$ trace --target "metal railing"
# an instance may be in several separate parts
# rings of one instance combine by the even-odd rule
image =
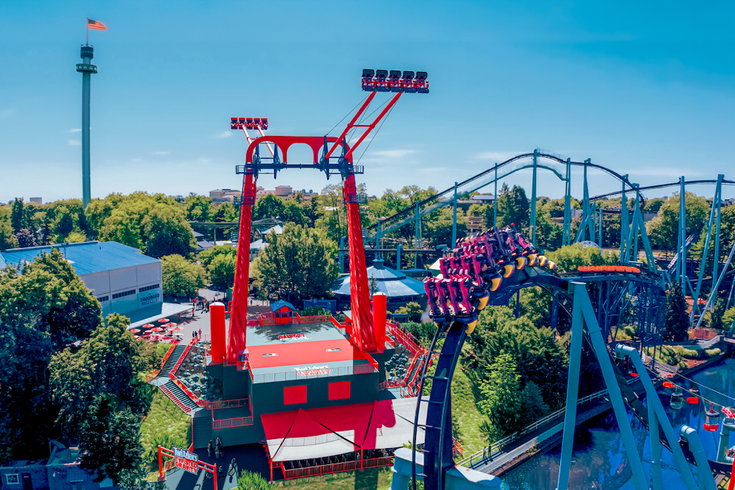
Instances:
[[[150,373],[146,376],[146,382],[149,382],[156,377],[157,377],[160,372],[174,350],[178,344],[172,343],[166,352],[158,370]]]
[[[404,331],[400,326],[391,322],[387,322],[387,333],[391,335],[395,340],[403,345],[415,356],[427,352],[427,349],[416,339],[409,333]]]
[[[378,372],[373,365],[358,365],[356,366],[346,366],[335,368],[324,368],[300,371],[293,370],[274,373],[269,373],[252,375],[252,370],[250,370],[253,383],[263,383],[307,379],[353,375],[360,374],[370,374]]]
[[[194,338],[189,343],[175,365],[173,367],[168,375],[169,379],[175,383],[196,405],[201,407],[205,405],[206,402],[202,400],[198,397],[179,380],[175,375],[176,372],[183,362],[191,348],[195,344],[200,340],[198,338]]]
[[[185,405],[169,390],[163,385],[158,386],[167,396],[170,399],[183,411],[187,414],[191,414],[191,408]]]
[[[223,419],[218,420],[213,418],[212,421],[212,429],[226,429],[230,428],[243,427],[253,425],[253,416],[251,416]]]
[[[566,410],[565,406],[527,426],[520,431],[514,433],[467,457],[457,462],[456,464],[471,468],[474,463],[484,460],[488,456],[492,457],[494,454],[503,452],[503,447],[534,431],[545,424],[564,414]],[[579,405],[606,396],[609,391],[605,389],[579,399],[577,403]]]
[[[214,410],[232,408],[237,408],[246,406],[250,406],[249,396],[245,398],[232,400],[228,400],[204,401],[204,407],[208,410]]]
[[[393,465],[393,457],[382,457],[370,459],[349,461],[345,462],[299,468],[289,469],[283,468],[284,478],[290,479],[331,474],[340,472],[360,470],[362,468],[373,468]]]

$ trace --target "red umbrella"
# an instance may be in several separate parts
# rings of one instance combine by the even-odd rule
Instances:
[[[175,326],[169,329],[171,331],[179,331],[183,330],[183,327],[179,326]]]
[[[170,320],[166,318],[163,318],[158,320],[159,323],[168,323]]]
[[[152,329],[151,328],[151,332],[159,332],[164,331],[164,329],[160,327],[156,327]]]
[[[128,330],[133,333],[139,333],[140,331],[140,329],[135,328]]]
[[[154,325],[150,323],[143,325],[142,328],[147,328],[145,329],[149,328],[154,327]]]
[[[163,326],[169,327],[173,327],[177,325],[173,322],[170,322],[166,324]]]

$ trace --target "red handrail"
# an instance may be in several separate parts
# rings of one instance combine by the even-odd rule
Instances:
[[[349,461],[325,465],[311,466],[302,468],[286,469],[281,466],[285,479],[293,479],[297,478],[332,474],[340,472],[359,470],[361,468],[371,468],[389,466],[393,464],[393,457],[382,457],[378,458],[366,459],[362,461],[358,460]]]
[[[158,370],[149,374],[146,378],[146,382],[148,382],[155,378],[160,372],[163,367],[177,345],[176,343],[172,343],[169,348],[165,354],[160,366]]]
[[[232,400],[228,400],[204,401],[204,407],[209,410],[213,410],[231,408],[236,408],[245,406],[250,404],[249,397],[244,397],[246,398]]]
[[[177,399],[170,390],[169,390],[162,385],[158,386],[167,396],[170,399],[180,408],[187,414],[191,412],[191,408],[186,406]]]

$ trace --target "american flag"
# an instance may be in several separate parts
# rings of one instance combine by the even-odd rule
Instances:
[[[88,23],[88,27],[89,29],[98,30],[108,30],[107,25],[106,27],[103,23],[87,18]]]

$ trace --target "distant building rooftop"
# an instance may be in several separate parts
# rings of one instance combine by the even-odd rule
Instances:
[[[90,242],[58,244],[46,246],[11,249],[0,253],[0,267],[3,260],[7,265],[16,266],[31,262],[43,252],[50,253],[53,248],[59,249],[63,255],[75,269],[78,276],[116,269],[121,269],[146,264],[159,262],[159,260],[142,254],[141,250],[116,242],[104,242],[90,241]]]

